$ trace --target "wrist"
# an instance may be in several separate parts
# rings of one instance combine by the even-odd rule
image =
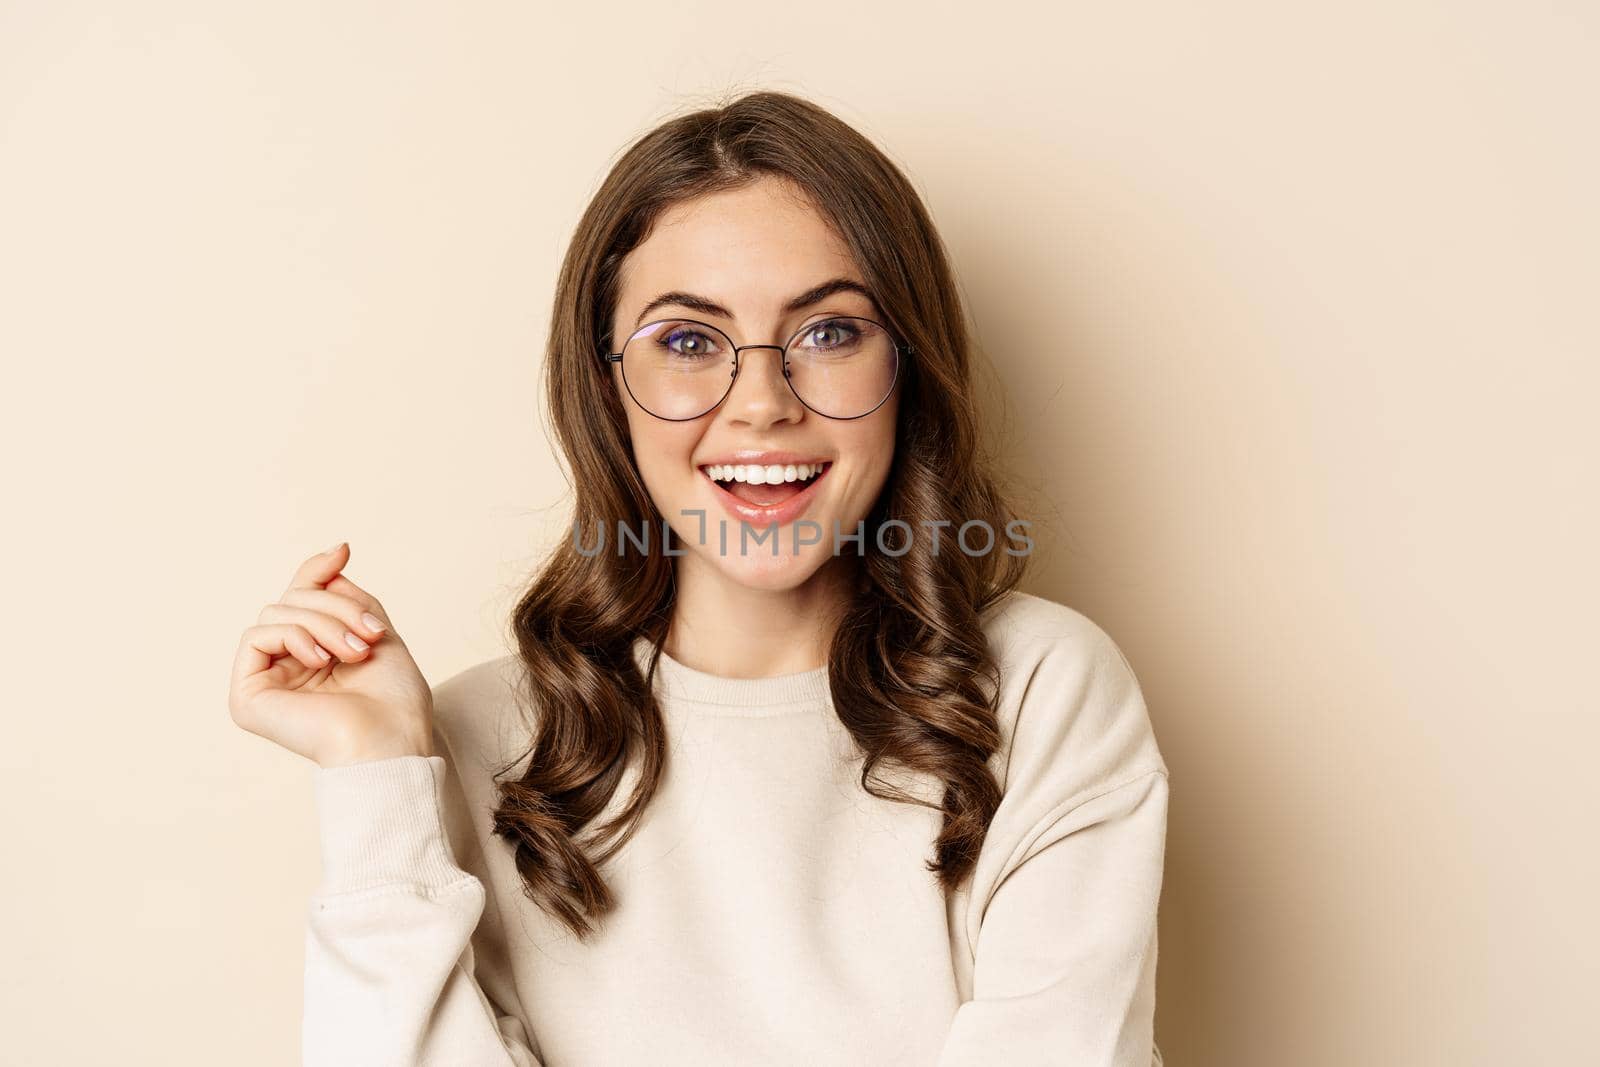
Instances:
[[[429,757],[437,755],[430,739],[416,739],[399,738],[381,742],[366,742],[351,746],[341,746],[315,760],[322,769],[328,769],[407,756]]]

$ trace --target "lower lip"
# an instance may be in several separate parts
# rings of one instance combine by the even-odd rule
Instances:
[[[719,502],[730,516],[754,526],[786,525],[801,517],[815,497],[818,485],[831,473],[833,466],[832,462],[799,492],[785,501],[768,507],[758,506],[743,500],[729,492],[701,472],[711,486]]]

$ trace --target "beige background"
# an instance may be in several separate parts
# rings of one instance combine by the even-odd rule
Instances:
[[[1005,5],[660,5],[71,3],[0,2],[0,346],[5,358],[7,728],[0,759],[5,846],[5,1063],[282,1065],[297,1060],[303,908],[317,872],[307,764],[232,726],[224,702],[237,635],[307,554],[350,539],[353,577],[382,596],[433,682],[502,650],[507,607],[562,523],[564,484],[537,414],[537,383],[554,270],[582,205],[624,143],[658,119],[722,91],[768,86],[805,92],[857,124],[909,170],[945,233],[992,370],[985,400],[1015,474],[1037,493],[1034,591],[1082,609],[1113,633],[1139,672],[1173,780],[1157,1034],[1173,1066],[1554,1064],[1586,1060],[1596,980],[1595,720],[1596,474],[1597,17],[1594,5],[1430,2]]]

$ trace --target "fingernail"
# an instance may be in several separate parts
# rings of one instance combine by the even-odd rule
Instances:
[[[386,628],[382,621],[370,613],[363,613],[362,618],[363,622],[369,629],[380,632],[386,630]]]
[[[330,653],[319,645],[314,646],[314,648],[316,655],[325,662],[329,661],[331,658],[331,653]]]
[[[336,553],[340,548],[344,546],[345,542],[341,541],[325,552],[324,554],[331,555]]]
[[[347,631],[344,635],[345,642],[353,649],[358,652],[367,650],[369,647],[367,643],[354,634]]]

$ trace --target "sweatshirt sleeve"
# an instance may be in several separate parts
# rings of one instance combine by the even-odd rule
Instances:
[[[1160,1067],[1162,1057],[1154,1042],[1157,911],[1163,875],[1168,799],[1168,771],[1155,743],[1138,684],[1120,650],[1103,635],[1077,651],[1064,646],[1041,658],[1032,676],[1017,720],[1001,805],[992,824],[973,884],[986,888],[971,901],[972,997],[958,1007],[937,1067],[989,1064],[1066,1064],[1075,1067]]]
[[[304,1067],[398,1067],[445,1063],[467,1067],[540,1067],[523,1021],[487,996],[476,977],[473,938],[486,898],[481,880],[459,867],[446,832],[442,807],[454,775],[443,756],[396,757],[313,771],[324,875],[311,899],[306,934],[302,1050]]]

